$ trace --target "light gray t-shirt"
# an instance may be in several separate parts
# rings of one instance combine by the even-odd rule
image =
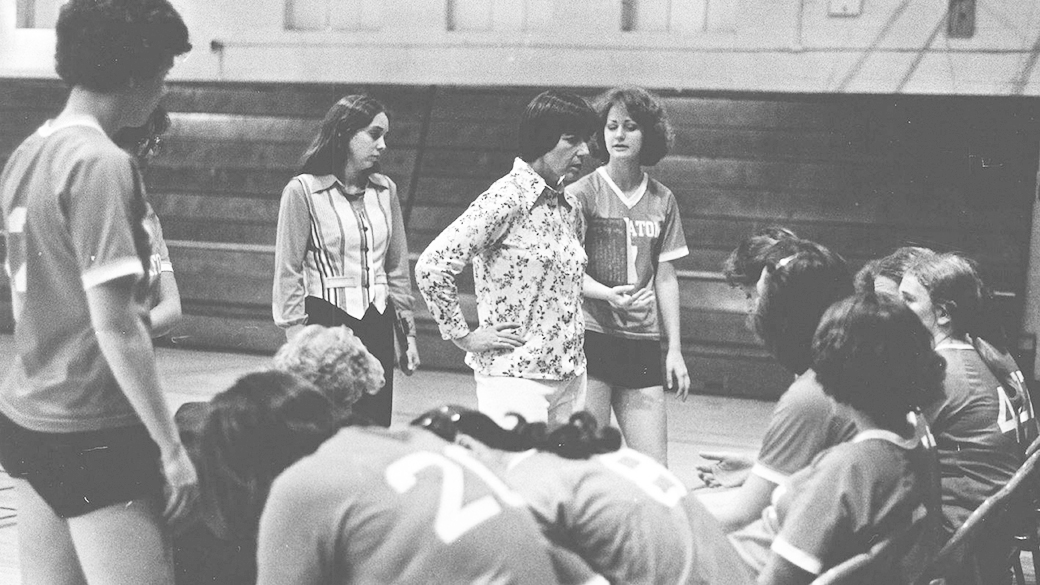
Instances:
[[[10,158],[0,178],[0,203],[7,244],[6,267],[10,280],[14,313],[16,357],[0,389],[0,411],[25,428],[46,432],[90,431],[140,423],[137,415],[119,387],[98,345],[87,304],[86,289],[129,275],[145,286],[143,259],[149,254],[136,248],[132,225],[142,220],[134,212],[134,199],[141,191],[131,157],[117,147],[95,123],[84,121],[58,125],[48,122],[23,142]],[[148,314],[141,302],[142,319]]]

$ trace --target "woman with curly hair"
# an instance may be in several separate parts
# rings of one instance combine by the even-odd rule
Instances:
[[[71,0],[62,6],[56,28],[56,70],[70,90],[64,109],[25,140],[11,156],[0,178],[0,205],[5,229],[15,329],[16,357],[0,390],[0,462],[15,480],[22,577],[26,583],[172,583],[168,528],[188,515],[197,494],[197,475],[178,436],[159,384],[147,322],[148,237],[143,224],[145,206],[133,159],[110,139],[122,127],[144,125],[164,93],[164,81],[176,57],[191,50],[187,28],[177,11],[165,0]]]
[[[657,97],[640,87],[613,88],[597,99],[599,126],[594,145],[606,164],[567,188],[581,203],[586,225],[585,247],[591,261],[584,279],[585,352],[588,363],[587,409],[604,425],[610,424],[612,408],[628,445],[667,466],[667,428],[664,388],[673,389],[685,400],[691,382],[681,350],[678,283],[672,262],[689,254],[676,200],[670,190],[642,170],[658,163],[667,153],[672,134],[665,110]],[[662,357],[662,337],[668,348]],[[605,256],[613,262],[596,262]]]
[[[272,360],[275,368],[297,375],[311,383],[327,395],[342,414],[351,414],[353,405],[363,396],[377,393],[384,384],[384,372],[380,363],[365,347],[359,338],[346,326],[326,327],[319,325],[308,325],[279,349]]]
[[[416,428],[388,430],[346,419],[323,392],[296,376],[277,370],[246,375],[211,401],[200,440],[203,501],[231,539],[246,544],[257,567],[256,585],[340,583],[498,583],[518,585],[543,585],[556,582],[549,545],[514,493],[464,450]]]
[[[575,553],[610,583],[652,584],[662,583],[693,584],[725,583],[735,585],[751,582],[751,573],[734,552],[714,518],[665,467],[640,452],[621,448],[621,434],[613,427],[600,427],[591,413],[576,412],[567,423],[549,431],[544,423],[529,423],[515,414],[516,424],[509,430],[503,429],[487,415],[458,406],[445,406],[420,415],[412,424],[426,428],[441,437],[468,447],[526,501],[546,536],[557,545]]]
[[[933,529],[938,522],[938,472],[934,451],[917,428],[918,410],[941,396],[944,360],[931,348],[931,337],[905,305],[888,296],[867,293],[841,300],[824,313],[812,343],[812,361],[817,383],[856,423],[856,434],[851,440],[832,446],[813,458],[810,465],[785,480],[757,521],[729,536],[742,558],[757,572],[759,585],[805,585],[826,570],[884,540],[917,528],[921,535],[893,571],[920,571],[919,553],[926,557],[936,551]],[[914,575],[905,574],[876,581],[887,583],[911,582]]]
[[[726,491],[699,492],[699,496],[730,532],[756,520],[768,504],[775,487],[806,466],[824,449],[852,438],[855,432],[854,421],[823,392],[812,366],[812,339],[821,317],[829,306],[852,292],[852,282],[845,259],[823,246],[806,240],[780,239],[762,255],[763,266],[757,285],[758,300],[749,318],[750,327],[773,357],[796,377],[777,401],[759,451],[746,479],[738,488]],[[740,459],[727,454],[718,455],[726,463]]]

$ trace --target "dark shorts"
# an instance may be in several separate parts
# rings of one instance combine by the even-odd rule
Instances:
[[[587,361],[588,376],[614,385],[632,388],[643,388],[663,385],[663,371],[661,344],[658,340],[639,340],[623,338],[593,331],[586,331],[584,347]]]
[[[143,425],[83,432],[49,433],[24,429],[0,413],[0,464],[13,477],[27,480],[59,517],[68,518],[82,515],[117,503],[149,497],[162,497],[164,481],[161,469],[159,449]]]

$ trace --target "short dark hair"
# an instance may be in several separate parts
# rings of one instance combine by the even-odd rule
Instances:
[[[174,57],[187,52],[192,48],[186,26],[178,13],[167,0],[70,0],[61,8],[56,27],[56,72],[68,86],[79,86],[102,93],[110,93],[125,87],[132,80],[143,80],[153,78],[172,66]]]
[[[324,118],[319,132],[312,141],[301,158],[301,173],[316,175],[340,175],[350,154],[349,143],[358,132],[369,126],[378,114],[387,112],[382,103],[367,95],[355,94],[343,97],[329,109]],[[377,171],[379,167],[373,167],[370,171]]]
[[[531,449],[553,453],[569,459],[586,459],[596,454],[617,451],[621,446],[621,433],[615,427],[601,427],[590,413],[582,411],[572,414],[567,422],[550,431],[544,422],[528,423],[524,417],[514,413],[510,414],[518,423],[510,429],[504,429],[484,413],[457,405],[446,405],[439,408],[428,411],[412,421],[412,425],[424,428],[448,441],[454,441],[459,434],[465,434],[494,449],[515,452]]]
[[[537,95],[526,107],[521,116],[518,133],[518,143],[519,157],[526,162],[530,163],[552,150],[564,134],[573,134],[587,141],[595,134],[598,123],[597,115],[584,98],[573,93],[559,90],[548,90]]]
[[[786,228],[778,226],[769,226],[759,230],[752,235],[744,239],[731,253],[723,263],[723,274],[727,282],[732,286],[754,286],[757,282],[766,263],[765,259],[771,251],[775,254],[778,250],[777,245],[786,249],[787,245],[799,239],[794,232]],[[782,255],[789,255],[783,250],[779,250]]]
[[[326,395],[305,380],[287,372],[272,370],[248,374],[240,378],[228,389],[218,394],[211,400],[199,440],[200,473],[202,477],[203,501],[218,518],[217,522],[230,532],[219,536],[250,541],[256,538],[260,516],[272,483],[279,474],[301,458],[312,453],[347,422]]]
[[[916,246],[904,246],[898,248],[887,256],[869,261],[856,273],[854,281],[857,292],[874,291],[874,281],[881,276],[894,281],[898,284],[909,267],[919,260],[935,254],[932,249]]]
[[[813,338],[813,366],[817,379],[825,393],[865,414],[879,426],[903,434],[911,430],[906,415],[913,409],[925,406],[941,396],[945,371],[945,360],[932,349],[932,337],[915,314],[900,301],[891,297],[868,292],[844,299],[827,309]]]
[[[790,242],[790,250],[774,249],[772,254],[764,259],[766,272],[765,289],[749,319],[753,331],[782,366],[799,375],[811,366],[811,349],[813,335],[823,314],[830,305],[853,292],[851,277],[845,259],[818,243],[804,240]]]
[[[1006,337],[995,310],[992,291],[983,283],[974,260],[954,252],[941,253],[937,253],[922,257],[907,268],[905,275],[914,277],[928,293],[933,305],[942,307],[949,314],[952,331],[955,336],[969,335],[982,338],[1002,350],[1006,349]]]
[[[668,152],[673,138],[672,129],[665,111],[658,97],[644,88],[632,86],[611,89],[599,96],[595,101],[599,122],[593,143],[595,156],[604,161],[609,161],[609,151],[605,143],[604,129],[611,109],[617,104],[623,105],[632,119],[639,127],[643,135],[642,145],[639,155],[641,166],[655,166]]]

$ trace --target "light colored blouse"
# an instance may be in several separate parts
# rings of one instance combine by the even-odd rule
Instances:
[[[341,182],[333,175],[299,175],[289,182],[282,193],[277,228],[272,308],[275,323],[284,329],[306,321],[304,301],[307,296],[321,298],[359,320],[372,305],[382,314],[391,298],[397,313],[399,327],[407,336],[415,335],[407,246],[400,206],[394,182],[384,175],[373,173],[363,194],[353,198],[347,196]]]
[[[472,260],[480,326],[489,326],[512,322],[521,324],[517,332],[524,340],[524,345],[513,349],[467,353],[466,363],[481,375],[564,381],[585,372],[586,363],[583,349],[584,323],[581,307],[582,286],[587,259],[582,243],[583,221],[575,196],[550,189],[542,178],[523,160],[517,158],[511,172],[491,185],[468,209],[439,235],[422,254],[416,266],[417,284],[445,339],[459,339],[471,332],[460,308],[456,277]]]

